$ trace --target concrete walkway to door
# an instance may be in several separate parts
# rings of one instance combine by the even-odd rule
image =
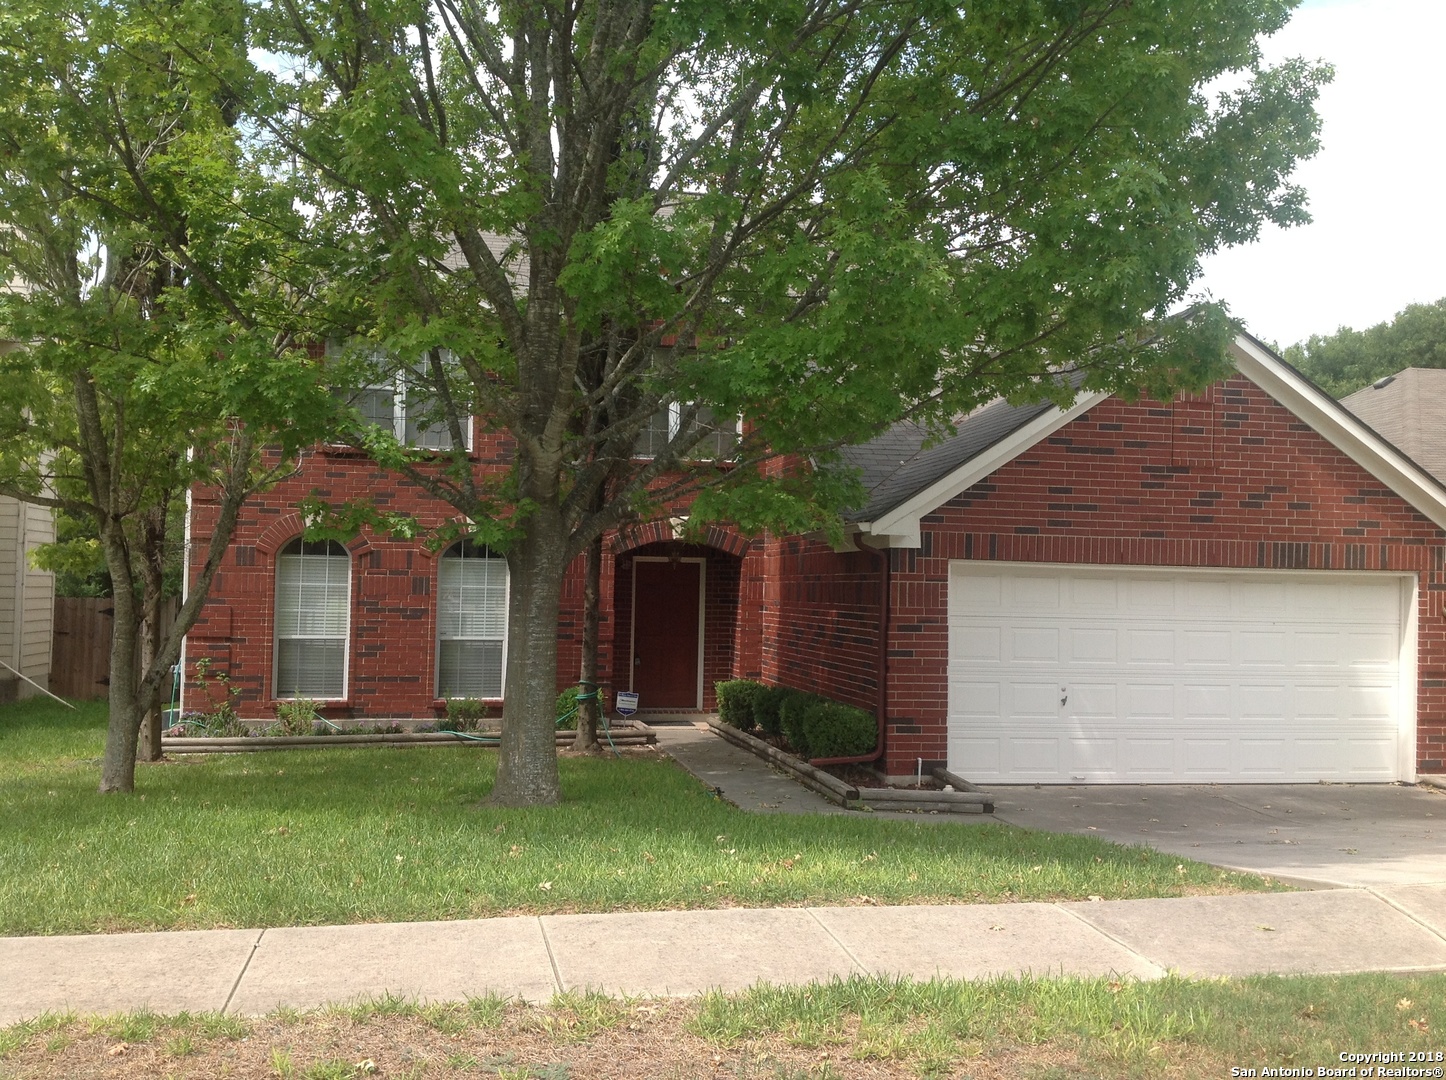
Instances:
[[[1332,887],[1366,887],[1446,883],[1446,790],[1387,784],[1205,785],[994,786],[997,819],[1011,824],[1046,831],[1094,835],[1121,844],[1138,844],[1228,868],[1248,870],[1298,884]]]

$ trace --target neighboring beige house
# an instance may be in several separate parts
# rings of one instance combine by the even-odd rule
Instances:
[[[29,563],[28,552],[56,538],[51,510],[0,496],[0,703],[36,694],[36,689],[17,676],[16,671],[44,687],[49,687],[53,633],[54,579],[50,572],[35,570]],[[13,342],[0,339],[0,353],[14,348]]]
[[[1446,484],[1446,369],[1412,367],[1382,379],[1341,399],[1341,404],[1436,478]]]
[[[36,694],[35,688],[16,676],[16,671],[44,687],[49,685],[53,631],[54,581],[51,573],[31,568],[27,555],[39,545],[54,540],[54,526],[50,510],[0,496],[0,666],[0,703]]]

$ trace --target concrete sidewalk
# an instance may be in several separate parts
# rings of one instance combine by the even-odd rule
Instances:
[[[1193,976],[1446,969],[1446,885],[1122,901],[918,907],[841,907],[680,911],[503,918],[468,921],[58,937],[0,938],[0,1025],[54,1010],[264,1013],[279,1006],[308,1007],[389,993],[424,1000],[455,1000],[491,993],[543,1002],[559,991],[594,988],[627,995],[680,996],[715,988],[739,990],[759,981],[794,984],[857,974],[973,978],[1022,973],[1157,977],[1170,970]]]

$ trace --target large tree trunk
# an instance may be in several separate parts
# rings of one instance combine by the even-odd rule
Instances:
[[[102,531],[101,539],[113,582],[113,628],[109,675],[110,680],[108,697],[109,715],[105,744],[101,764],[100,793],[132,792],[134,788],[137,741],[142,715],[137,699],[138,682],[137,655],[140,633],[140,619],[129,571],[129,557],[117,523]]]
[[[159,506],[153,507],[141,520],[140,566],[143,592],[142,612],[143,618],[140,645],[140,670],[143,676],[151,671],[159,655],[162,636],[161,622],[164,605],[164,570],[168,501],[163,499]],[[154,699],[145,712],[139,752],[140,760],[153,762],[162,760],[161,739],[161,702]]]
[[[561,800],[555,741],[555,707],[557,692],[557,629],[562,581],[566,566],[567,536],[556,504],[545,505],[529,517],[526,535],[507,552],[511,578],[507,672],[498,772],[489,802],[499,806],[557,805]]]
[[[580,698],[578,703],[577,728],[574,749],[581,751],[594,751],[599,749],[597,730],[601,709],[597,656],[599,639],[601,566],[603,553],[603,542],[600,534],[590,543],[585,551],[581,671],[579,681],[582,692],[591,694],[591,698]]]

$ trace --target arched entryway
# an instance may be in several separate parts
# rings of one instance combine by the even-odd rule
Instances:
[[[617,556],[615,590],[618,669],[614,686],[639,693],[639,710],[650,713],[711,711],[715,706],[714,683],[733,677],[738,609],[741,556],[707,545],[665,541],[641,545]]]

